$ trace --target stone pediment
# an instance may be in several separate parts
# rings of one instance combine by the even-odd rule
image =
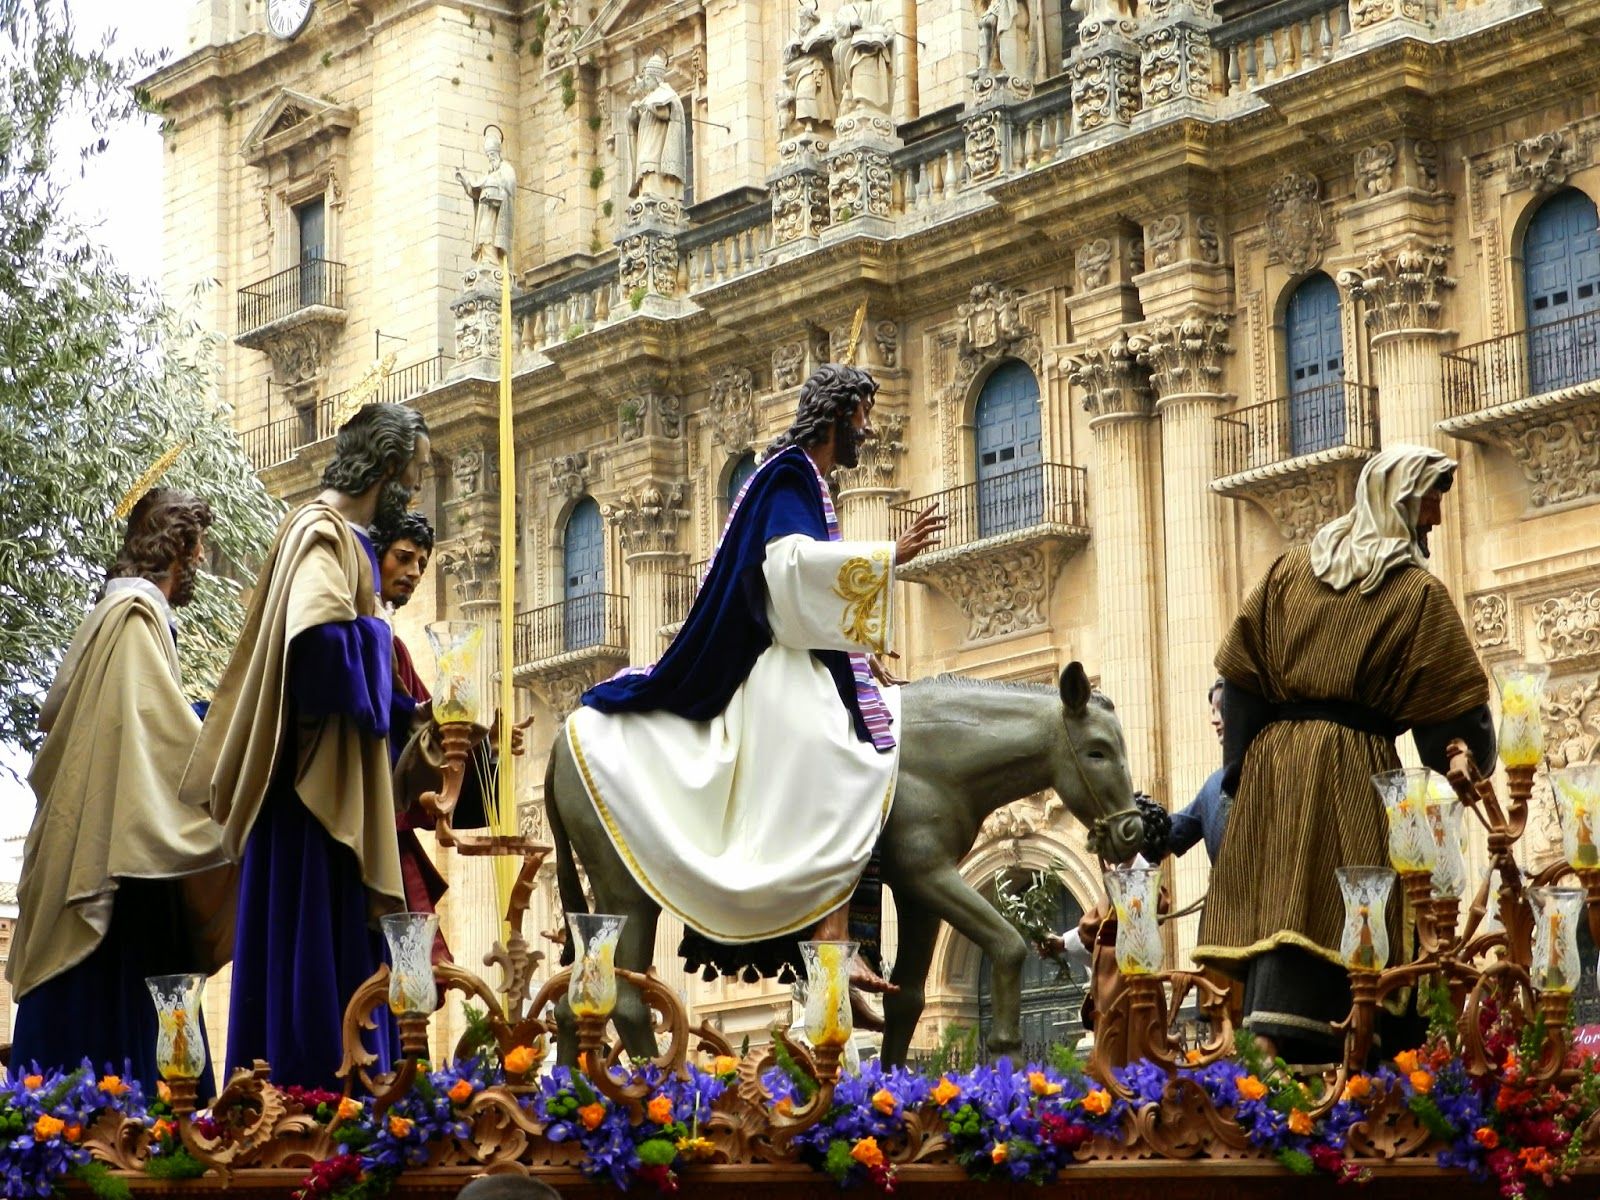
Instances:
[[[607,0],[600,7],[594,18],[578,37],[575,49],[579,53],[604,43],[614,34],[626,31],[626,41],[631,44],[659,36],[675,26],[686,17],[700,12],[704,6],[694,0],[673,0],[665,5],[658,0]]]
[[[356,122],[355,110],[285,87],[279,91],[250,129],[241,147],[241,153],[248,163],[258,166],[292,148],[319,138],[346,135]]]

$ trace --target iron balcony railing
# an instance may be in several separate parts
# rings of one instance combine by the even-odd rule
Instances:
[[[301,448],[334,436],[336,415],[349,393],[344,391],[243,432],[241,438],[246,454],[258,470],[286,461]],[[441,354],[392,372],[382,380],[370,397],[371,401],[402,402],[426,391],[442,379],[453,359]]]
[[[1214,463],[1216,478],[1226,478],[1307,455],[1340,448],[1374,451],[1378,448],[1377,392],[1372,386],[1344,380],[1219,415],[1215,419]]]
[[[519,613],[515,616],[514,647],[516,662],[521,665],[538,663],[572,652],[594,648],[607,648],[625,654],[627,645],[627,598],[606,592],[566,598],[559,602]]]
[[[1447,414],[1451,417],[1464,416],[1508,403],[1600,379],[1600,309],[1557,322],[1500,336],[1442,354],[1442,368]]]
[[[312,258],[240,289],[237,299],[238,334],[242,337],[309,307],[344,308],[344,284],[345,264],[319,258]]]
[[[709,559],[690,564],[686,571],[665,573],[663,581],[663,609],[665,625],[679,625],[686,619],[709,566]]]
[[[896,538],[910,526],[919,512],[936,503],[947,520],[940,548],[952,549],[987,538],[1043,525],[1056,525],[1087,528],[1084,468],[1046,462],[891,506],[891,524]]]

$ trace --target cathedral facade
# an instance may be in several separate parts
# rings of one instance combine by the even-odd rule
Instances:
[[[583,689],[624,665],[652,662],[686,612],[734,491],[792,411],[812,367],[843,356],[864,307],[855,360],[878,377],[877,440],[833,484],[846,537],[888,537],[933,499],[951,518],[945,544],[901,573],[900,672],[1051,682],[1077,658],[1118,705],[1136,785],[1179,808],[1220,762],[1205,708],[1214,652],[1240,599],[1274,557],[1347,507],[1361,463],[1387,443],[1433,444],[1463,462],[1432,551],[1485,661],[1549,661],[1552,762],[1600,754],[1600,508],[1600,96],[1592,71],[1598,0],[453,0],[203,0],[176,60],[148,81],[166,128],[167,287],[176,295],[214,278],[206,322],[229,333],[221,390],[270,489],[291,501],[310,496],[351,395],[406,400],[426,412],[436,459],[426,498],[441,535],[432,570],[399,626],[423,659],[423,622],[497,615],[502,555],[516,555],[518,704],[537,720],[517,790],[526,828],[542,837],[542,755]],[[995,814],[963,868],[980,889],[1056,865],[1068,888],[1062,920],[1095,902],[1099,871],[1070,817],[1046,794]],[[937,949],[922,1040],[984,1017],[984,967],[969,943],[947,931]],[[739,1040],[788,1011],[786,989],[687,979],[666,969],[693,1007]],[[468,966],[496,935],[492,882],[451,863],[445,924]],[[497,461],[501,263],[510,269],[516,461]],[[1073,1028],[1062,995],[1041,982],[1028,1036],[1043,1041]],[[1180,907],[1203,895],[1208,867],[1197,849],[1172,868]],[[502,545],[496,513],[503,488],[517,497],[516,546]],[[529,925],[560,922],[546,881]],[[1193,917],[1174,923],[1173,955],[1193,944]],[[662,929],[657,960],[668,965],[677,931]]]

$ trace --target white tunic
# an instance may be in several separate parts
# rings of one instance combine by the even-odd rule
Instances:
[[[869,857],[891,803],[899,748],[881,752],[859,739],[833,679],[811,650],[882,651],[889,644],[893,543],[826,542],[795,535],[770,542],[763,566],[773,644],[762,653],[722,714],[708,721],[693,721],[665,712],[607,714],[582,706],[567,719],[568,745],[614,845],[640,885],[664,908],[714,940],[738,944],[805,930],[848,899]],[[886,686],[881,693],[892,716],[899,718],[899,690]]]

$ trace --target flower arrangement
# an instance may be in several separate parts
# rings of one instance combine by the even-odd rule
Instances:
[[[88,1149],[83,1145],[85,1134],[103,1112],[138,1114],[145,1106],[139,1085],[114,1074],[97,1074],[87,1060],[78,1069],[68,1073],[31,1071],[20,1075],[0,1088],[0,1195],[15,1198],[52,1196],[62,1178],[70,1174],[83,1178],[103,1194],[126,1193],[127,1188],[105,1187],[105,1167],[92,1163]]]

